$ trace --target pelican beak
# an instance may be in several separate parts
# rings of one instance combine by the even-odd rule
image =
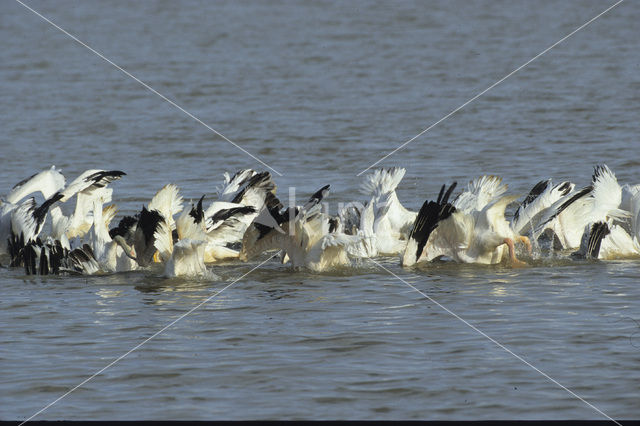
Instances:
[[[156,251],[153,256],[153,261],[156,263],[160,263],[162,262],[160,258],[159,253],[160,252]]]

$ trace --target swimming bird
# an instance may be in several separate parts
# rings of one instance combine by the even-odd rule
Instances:
[[[10,211],[10,231],[7,243],[8,251],[12,259],[11,263],[16,264],[14,259],[18,254],[19,250],[32,241],[36,240],[42,230],[48,210],[55,202],[59,201],[62,196],[58,191],[39,206],[32,197],[24,201],[17,207]]]
[[[509,258],[513,267],[525,264],[516,257],[514,240],[522,240],[525,244],[529,241],[524,237],[514,234],[504,215],[507,205],[515,200],[517,196],[503,195],[507,188],[497,176],[483,176],[469,183],[467,190],[460,194],[452,204],[448,201],[456,185],[455,181],[448,189],[443,185],[436,201],[427,200],[419,212],[410,234],[408,243],[401,260],[402,266],[410,266],[421,261],[430,261],[444,256],[458,262],[467,263],[494,264],[502,261],[504,253],[504,245],[508,250]]]
[[[167,184],[154,195],[147,206],[143,206],[140,212],[133,216],[126,216],[121,219],[118,226],[108,231],[108,237],[122,248],[126,256],[135,260],[140,267],[145,267],[154,262],[168,261],[173,249],[173,236],[176,225],[173,217],[183,209],[182,202],[178,187],[173,184]],[[162,241],[161,251],[165,257],[163,260],[155,242],[159,237]],[[103,231],[101,239],[107,240],[107,236]]]
[[[335,219],[322,211],[321,201],[328,193],[330,187],[326,186],[315,192],[305,205],[280,211],[272,208],[272,214],[276,219],[279,227],[273,228],[260,224],[255,224],[248,230],[243,239],[243,244],[239,259],[246,261],[266,251],[277,249],[283,252],[283,262],[290,261],[293,268],[305,268],[318,272],[341,266],[351,265],[350,257],[358,254],[353,251],[349,252],[349,247],[358,245],[363,240],[361,236],[348,235],[338,231]],[[272,203],[277,206],[282,203]]]
[[[304,205],[299,205],[285,208],[282,202],[277,198],[273,192],[267,193],[264,206],[251,224],[244,233],[242,239],[242,252],[247,253],[251,253],[254,245],[272,231],[276,231],[282,234],[286,233],[281,226],[285,223],[289,223],[291,229],[293,229],[292,225],[298,215],[303,211],[307,211],[320,204],[330,191],[330,185],[325,185],[313,194]],[[282,262],[285,263],[288,259],[286,252],[283,252]],[[335,221],[330,221],[336,225]]]
[[[127,242],[123,236],[116,234],[112,237],[108,229],[109,224],[115,216],[118,208],[114,205],[110,205],[103,208],[102,202],[98,199],[94,199],[92,212],[93,220],[93,225],[88,234],[89,245],[92,249],[94,257],[102,272],[120,272],[129,271],[137,269],[137,263],[134,250]]]
[[[168,277],[187,276],[198,276],[215,277],[212,273],[208,272],[204,263],[205,257],[206,240],[186,238],[187,234],[198,228],[198,224],[193,216],[186,212],[181,215],[177,222],[173,219],[175,215],[183,211],[182,198],[179,194],[179,189],[173,184],[168,184],[156,193],[146,209],[144,206],[137,219],[136,230],[134,236],[134,249],[139,266],[147,266],[153,261],[164,263],[164,275]],[[193,209],[194,215],[198,215],[198,222],[203,221],[202,197],[197,210]],[[184,226],[191,226],[191,230],[187,230]],[[186,216],[191,220],[185,221]]]
[[[571,254],[573,258],[610,260],[615,259],[636,257],[640,256],[640,247],[635,239],[631,237],[621,225],[614,224],[612,220],[595,222],[586,226],[581,239],[581,243],[579,249]]]
[[[240,259],[246,261],[265,251],[276,249],[284,251],[290,261],[293,268],[307,268],[313,271],[320,272],[340,266],[347,266],[351,263],[347,246],[359,244],[361,237],[329,231],[331,226],[329,216],[321,212],[319,206],[306,211],[301,211],[292,222],[286,220],[281,226],[283,232],[273,229],[259,239],[252,247],[248,248],[244,245],[240,254]]]
[[[108,230],[108,226],[118,210],[114,204],[103,208],[102,199],[94,198],[90,212],[93,222],[86,235],[87,241],[77,248],[72,250],[68,249],[58,240],[48,237],[46,245],[39,244],[43,251],[40,255],[40,268],[38,272],[34,272],[33,267],[26,273],[59,273],[63,272],[78,273],[88,275],[99,273],[108,273],[135,270],[137,266],[133,250],[126,242],[122,236],[116,234],[112,237]],[[42,264],[50,266],[43,269]]]
[[[533,235],[536,239],[544,232],[548,230],[553,233],[554,238],[560,245],[562,249],[579,248],[585,229],[588,225],[598,222],[606,222],[610,219],[624,221],[630,216],[629,212],[620,208],[622,201],[622,189],[612,171],[605,165],[599,165],[594,168],[591,185],[566,195],[541,212],[539,224],[534,229]]]
[[[239,241],[244,233],[248,224],[242,220],[248,216],[255,217],[255,211],[254,207],[233,203],[226,203],[230,208],[216,210],[212,216],[206,217],[202,206],[204,195],[198,202],[196,206],[192,205],[191,210],[184,210],[176,222],[177,236],[179,240],[204,241],[204,263],[211,263],[222,260],[237,259],[239,252],[228,246]]]
[[[57,206],[51,210],[52,224],[51,236],[55,239],[61,241],[66,248],[70,248],[70,239],[81,239],[89,230],[94,222],[91,215],[94,200],[99,200],[105,204],[110,202],[112,198],[112,190],[107,185],[127,174],[118,170],[108,170],[90,169],[79,175],[74,181],[61,191],[62,197],[59,202],[65,203],[75,196],[76,200],[75,208],[72,214],[68,216],[64,215],[60,206]]]
[[[225,180],[222,187],[218,189],[218,200],[212,202],[202,214],[202,223],[207,234],[207,242],[206,257],[208,263],[219,260],[238,258],[238,250],[230,247],[239,245],[250,224],[256,220],[266,222],[273,226],[273,222],[265,206],[267,198],[271,200],[275,199],[276,186],[269,172],[258,173],[252,170],[248,169],[239,171],[232,178],[225,172]]]
[[[46,201],[52,198],[57,193],[64,188],[65,182],[65,177],[52,165],[51,168],[44,170],[29,177],[21,181],[14,186],[7,196],[5,200],[0,199],[0,255],[8,254],[8,239],[10,238],[12,230],[12,212],[19,207],[18,203],[28,196],[36,192],[40,192]],[[22,208],[26,210],[32,208],[35,204],[35,199],[29,202]],[[54,203],[49,203],[50,206]]]
[[[629,216],[623,219],[617,218],[610,218],[605,221],[600,221],[587,224],[583,232],[579,249],[570,255],[575,258],[597,259],[606,260],[625,258],[637,258],[640,254],[640,185],[624,185],[622,189],[622,198],[621,207]]]
[[[364,205],[356,204],[350,204],[341,208],[338,215],[336,230],[349,235],[358,235],[362,237],[362,244],[349,247],[350,252],[354,251],[356,256],[362,258],[371,258],[379,256],[377,236],[375,232],[376,222],[376,216],[379,218],[385,214],[385,207],[380,207],[378,211],[374,210],[374,202],[372,201]]]
[[[510,224],[512,230],[516,233],[522,235],[530,233],[538,222],[540,213],[573,191],[575,187],[573,183],[566,181],[553,185],[552,179],[548,179],[537,182],[516,210]]]
[[[168,261],[166,262],[164,274],[167,277],[200,277],[215,278],[214,274],[208,270],[204,262],[204,253],[206,241],[200,240],[182,239],[174,244],[172,254]]]
[[[392,167],[388,169],[377,169],[373,173],[366,175],[365,179],[360,188],[360,193],[371,197],[364,208],[370,207],[373,213],[372,228],[365,232],[374,236],[372,243],[375,247],[375,253],[382,255],[394,255],[402,252],[406,247],[408,235],[418,214],[405,208],[400,202],[395,190],[407,171],[403,168]]]
[[[161,220],[157,223],[154,235],[154,245],[161,260],[164,264],[164,277],[177,277],[181,276],[215,278],[214,274],[206,268],[205,262],[207,258],[207,237],[202,206],[203,196],[199,201],[196,207],[192,206],[190,211],[184,210],[175,223],[175,233],[171,232],[169,224],[165,220]]]

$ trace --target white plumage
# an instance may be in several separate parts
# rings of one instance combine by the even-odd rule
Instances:
[[[371,229],[366,231],[372,235],[373,253],[380,255],[394,255],[402,252],[405,248],[411,227],[418,214],[405,208],[400,202],[395,190],[407,171],[403,168],[394,167],[387,169],[377,169],[373,173],[366,175],[360,187],[360,192],[371,198],[365,208],[371,208],[368,214],[373,214],[373,218],[370,222]]]
[[[359,249],[350,250],[350,246],[357,246],[362,243],[363,235],[347,235],[336,230],[331,231],[331,218],[326,214],[321,212],[321,206],[317,204],[308,210],[303,209],[291,220],[283,221],[280,225],[281,229],[272,229],[251,244],[243,244],[240,259],[245,261],[266,251],[275,249],[282,250],[291,262],[293,268],[305,268],[318,272],[324,271],[338,267],[351,265],[350,256],[358,256]]]
[[[515,200],[517,196],[503,196],[507,188],[497,176],[483,176],[469,183],[467,190],[460,194],[453,203],[447,202],[455,186],[455,182],[445,193],[445,186],[443,186],[436,202],[426,201],[419,213],[410,235],[409,242],[402,257],[402,265],[409,266],[421,261],[429,261],[445,256],[455,261],[466,263],[495,264],[502,261],[504,253],[504,244],[508,248],[510,260],[513,266],[524,264],[515,257],[514,240],[520,239],[527,243],[527,239],[514,234],[504,215],[507,205]]]
[[[592,185],[564,196],[542,212],[539,224],[533,234],[536,239],[547,229],[553,231],[555,237],[564,249],[576,248],[580,246],[585,228],[590,224],[611,219],[623,220],[629,217],[629,213],[619,208],[622,202],[622,189],[613,173],[606,165],[596,166],[592,179]]]
[[[70,240],[83,238],[93,224],[92,214],[94,201],[97,200],[104,204],[111,202],[112,198],[112,189],[107,187],[108,184],[121,178],[126,173],[115,170],[90,169],[80,174],[74,181],[61,191],[60,203],[65,203],[75,196],[77,201],[73,212],[69,217],[63,214],[61,207],[57,206],[51,210],[52,222],[52,231],[51,235],[55,240],[60,240],[65,247],[70,248]]]
[[[201,240],[184,239],[179,241],[174,245],[172,254],[165,266],[165,276],[170,277],[199,277],[214,278],[215,275],[208,271],[204,262],[204,253],[206,242]]]
[[[134,253],[131,247],[129,247],[122,237],[111,238],[108,229],[109,224],[115,216],[117,208],[114,204],[103,208],[102,202],[98,199],[94,199],[92,208],[93,224],[89,233],[89,244],[92,249],[93,255],[101,272],[120,272],[133,270],[137,269],[137,264],[133,258]]]
[[[535,185],[515,212],[511,223],[511,227],[514,232],[518,234],[523,235],[531,232],[533,228],[537,225],[540,219],[539,214],[556,202],[569,194],[574,190],[575,184],[566,181],[554,186],[551,179],[547,179],[539,182]]]
[[[16,184],[6,198],[6,202],[12,204],[17,203],[32,193],[39,192],[43,195],[44,199],[48,199],[56,193],[64,188],[65,184],[65,177],[52,165],[51,168],[38,173]]]
[[[176,184],[165,185],[135,217],[127,216],[112,231],[107,228],[118,210],[115,205],[104,206],[112,200],[113,190],[107,186],[125,174],[119,170],[86,170],[65,188],[65,177],[53,166],[18,183],[0,203],[0,254],[10,252],[13,266],[24,265],[26,274],[45,274],[71,270],[87,274],[130,270],[161,261],[166,276],[214,277],[205,265],[222,260],[248,259],[268,250],[281,250],[283,263],[289,261],[293,267],[321,271],[350,265],[353,259],[400,254],[403,266],[445,257],[465,263],[494,264],[508,259],[513,266],[524,264],[516,256],[515,243],[521,241],[531,250],[527,235],[537,238],[544,234],[552,235],[562,248],[575,250],[572,257],[594,259],[640,258],[640,185],[619,185],[614,173],[605,165],[595,167],[591,185],[579,190],[569,181],[554,185],[550,178],[538,182],[520,204],[511,221],[506,220],[505,210],[518,196],[507,194],[507,185],[497,176],[482,176],[472,181],[454,200],[451,196],[456,183],[447,189],[444,185],[436,201],[426,201],[418,213],[405,209],[395,192],[406,172],[404,168],[378,169],[364,177],[359,190],[369,198],[364,205],[354,204],[341,209],[336,217],[322,211],[320,203],[329,191],[329,185],[322,187],[303,205],[285,209],[275,195],[276,186],[269,173],[245,169],[231,175],[226,172],[216,200],[203,209],[204,195],[189,211],[183,208],[183,199]],[[74,212],[67,217],[58,204],[76,196]],[[32,194],[39,192],[45,199],[39,206]],[[52,219],[50,233],[45,225],[49,211]]]
[[[29,238],[35,238],[42,228],[45,217],[42,218],[40,225],[33,215],[37,208],[34,198],[19,204],[24,198],[39,191],[46,201],[55,196],[59,199],[56,195],[65,186],[65,178],[54,166],[50,168],[33,175],[15,185],[4,200],[0,200],[0,255],[7,254],[8,241],[12,233],[18,238],[22,232],[22,227],[25,226],[24,233],[27,242]],[[21,211],[15,212],[16,208]]]

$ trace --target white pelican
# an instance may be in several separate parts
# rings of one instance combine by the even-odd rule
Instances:
[[[140,267],[145,267],[154,262],[166,261],[170,256],[173,249],[173,241],[171,228],[167,223],[165,218],[156,210],[149,210],[144,206],[139,214],[134,237],[134,250],[136,260]],[[158,251],[156,241],[159,237],[163,240],[162,251]],[[161,254],[159,258],[155,253],[164,254],[164,260]]]
[[[607,260],[625,258],[636,257],[640,255],[640,247],[636,239],[630,236],[624,228],[620,225],[614,224],[612,220],[606,221],[602,221],[593,223],[586,226],[581,240],[579,250],[570,255],[575,258],[598,259]]]
[[[395,231],[408,235],[409,232],[416,218],[417,213],[406,209],[400,202],[395,191],[398,185],[406,173],[406,169],[402,168],[393,167],[388,169],[377,169],[372,173],[365,176],[365,181],[361,184],[360,191],[363,195],[375,197],[373,199],[387,198],[385,204],[388,208],[388,219],[391,228]],[[375,199],[374,203],[379,201]]]
[[[620,209],[622,201],[622,189],[613,173],[606,165],[596,166],[592,179],[592,184],[580,190],[569,194],[557,201],[541,213],[540,222],[536,227],[533,234],[536,239],[547,230],[553,231],[554,237],[563,249],[577,248],[580,246],[585,229],[589,225],[596,222],[606,222],[610,219],[623,221],[630,216],[630,212]]]
[[[306,268],[318,272],[341,266],[351,265],[350,256],[357,254],[358,250],[349,250],[350,247],[361,245],[363,236],[347,235],[337,230],[338,225],[335,219],[321,211],[320,201],[328,192],[328,185],[316,192],[304,206],[288,209],[283,212],[272,211],[272,215],[277,218],[279,228],[270,228],[264,225],[255,226],[245,236],[240,254],[240,259],[246,261],[266,251],[275,249],[282,250],[291,263],[293,268]]]
[[[180,277],[178,276],[215,278],[215,275],[208,270],[204,262],[204,253],[206,242],[202,240],[198,240],[182,239],[174,244],[172,254],[168,261],[166,262],[164,275],[167,277]]]
[[[458,262],[469,263],[492,264],[499,263],[503,257],[503,245],[507,246],[513,267],[525,264],[515,257],[514,239],[520,239],[526,244],[529,240],[513,233],[504,215],[505,208],[518,197],[514,196],[503,196],[507,186],[502,184],[500,178],[493,176],[484,176],[471,182],[468,187],[453,203],[449,203],[449,198],[456,185],[455,181],[445,192],[447,186],[443,185],[436,201],[425,201],[413,226],[408,243],[402,258],[402,266],[409,266],[422,261],[430,261],[443,256],[448,257]]]
[[[148,208],[144,206],[137,216],[137,222],[133,237],[133,246],[136,260],[141,267],[147,266],[153,262],[166,261],[172,252],[173,240],[173,232],[176,227],[174,216],[183,210],[182,200],[182,196],[180,196],[178,187],[174,184],[167,184],[157,192],[148,204]],[[158,237],[162,238],[164,243],[162,247],[165,258],[159,257],[156,254],[157,250],[155,242]]]
[[[26,200],[17,207],[10,211],[10,235],[7,241],[7,245],[9,253],[12,258],[12,264],[15,264],[14,258],[19,256],[19,251],[28,243],[36,240],[42,230],[47,213],[52,204],[60,200],[62,196],[58,191],[38,207],[33,197]]]
[[[572,192],[576,184],[566,181],[554,186],[551,179],[547,179],[539,182],[534,186],[515,212],[510,225],[513,231],[518,234],[523,235],[531,231],[536,224],[536,220],[541,212]]]
[[[237,223],[234,227],[227,229],[227,234],[223,236],[219,232],[218,239],[225,242],[218,246],[239,243],[250,224],[256,219],[263,209],[267,198],[275,198],[276,186],[269,172],[256,173],[252,170],[241,170],[232,177],[225,173],[225,180],[222,187],[218,188],[218,200],[212,202],[204,212],[204,222],[206,226],[206,230],[209,234],[215,228],[214,224],[218,222],[229,214],[224,212],[244,212],[236,217]],[[237,252],[233,250],[222,254],[224,258],[230,258],[237,257]],[[230,210],[250,206],[254,211],[248,209],[238,210]]]
[[[205,251],[205,258],[207,263],[228,259],[237,259],[238,251],[228,246],[239,245],[245,233],[254,220],[260,217],[258,221],[273,224],[273,220],[269,216],[269,212],[265,210],[266,199],[277,200],[275,196],[276,186],[269,172],[258,173],[252,170],[241,170],[231,177],[226,172],[223,186],[218,188],[218,200],[212,202],[206,210],[202,213],[204,229],[207,235],[207,247]]]
[[[93,224],[87,234],[88,241],[80,247],[73,250],[68,249],[58,240],[54,240],[49,236],[46,244],[38,244],[42,251],[39,256],[40,266],[37,271],[32,267],[25,272],[34,274],[39,273],[43,275],[47,273],[74,272],[85,274],[106,273],[134,270],[137,266],[132,248],[127,243],[121,235],[114,234],[113,239],[107,228],[117,211],[117,206],[111,205],[103,208],[101,199],[95,198],[90,212],[93,219]],[[25,265],[34,256],[27,252],[25,256]]]
[[[223,203],[231,207],[217,210],[210,216],[206,217],[202,207],[204,196],[199,201],[196,206],[192,206],[190,211],[185,210],[177,221],[177,231],[178,239],[200,240],[205,242],[204,255],[204,263],[212,263],[220,260],[231,259],[237,259],[239,252],[227,246],[240,241],[248,225],[246,217],[254,218],[256,211],[254,207],[233,203]]]
[[[182,200],[177,185],[169,184],[163,187],[153,198],[148,205],[148,210],[145,206],[138,215],[135,230],[133,235],[135,259],[139,265],[144,267],[155,261],[164,263],[165,276],[171,277],[182,276],[214,276],[207,272],[204,262],[205,240],[180,239],[174,242],[174,235],[185,231],[179,218],[177,224],[173,217],[183,210]],[[132,226],[122,222],[118,227],[126,234]],[[122,239],[126,241],[123,235]]]
[[[355,245],[348,245],[347,250],[354,256],[360,258],[371,258],[379,255],[383,255],[392,253],[396,250],[388,247],[394,247],[401,244],[403,250],[407,242],[389,236],[388,232],[381,231],[378,225],[380,221],[384,221],[388,212],[387,206],[382,203],[374,210],[375,201],[373,199],[363,206],[352,205],[342,208],[339,212],[336,228],[338,232],[342,232],[348,235],[354,235],[361,236],[362,240],[361,244]],[[383,226],[385,226],[389,224],[388,219]]]
[[[251,253],[256,242],[264,237],[273,230],[282,233],[286,233],[281,226],[286,222],[289,222],[289,229],[294,229],[293,223],[301,212],[310,210],[321,202],[324,197],[328,195],[330,189],[330,185],[325,185],[313,194],[303,206],[296,206],[285,208],[273,192],[266,193],[265,205],[258,215],[245,232],[242,238],[242,251],[246,253]],[[332,231],[338,227],[335,219],[331,218],[330,223]],[[286,263],[288,259],[287,253],[283,251],[282,263]]]
[[[387,169],[377,169],[372,173],[365,176],[365,181],[361,184],[360,193],[372,197],[365,207],[371,206],[373,212],[372,229],[366,231],[367,234],[372,233],[375,253],[382,255],[394,255],[400,253],[405,249],[409,233],[418,213],[406,209],[400,202],[395,191],[407,170],[394,167]]]
[[[134,251],[125,240],[123,236],[117,234],[112,237],[108,229],[109,225],[117,211],[117,207],[113,204],[103,208],[101,200],[94,198],[93,205],[93,225],[88,234],[89,238],[89,244],[92,248],[93,254],[102,272],[120,272],[134,270],[137,268]]]
[[[573,253],[571,257],[606,260],[624,258],[634,258],[640,256],[640,185],[629,186],[629,185],[622,186],[622,201],[621,206],[630,216],[624,220],[610,218],[606,221],[600,221],[588,224],[584,229],[579,250]]]
[[[265,251],[276,249],[283,250],[291,262],[293,268],[300,268],[304,267],[317,272],[323,271],[340,266],[347,266],[351,264],[347,247],[351,245],[357,245],[361,242],[362,238],[358,236],[353,236],[335,232],[329,232],[331,225],[329,216],[319,211],[319,206],[307,211],[301,211],[293,221],[293,228],[290,229],[291,221],[285,221],[281,226],[283,232],[273,229],[259,239],[249,248],[244,245],[240,254],[240,259],[246,261]]]
[[[12,217],[11,212],[18,208],[18,203],[29,195],[35,192],[40,192],[45,200],[52,198],[57,193],[64,188],[65,182],[65,178],[54,166],[50,168],[33,175],[15,185],[7,196],[5,201],[0,199],[0,255],[7,254],[8,244],[12,229]],[[32,202],[28,202],[24,209],[28,209]]]
[[[127,174],[117,170],[104,170],[92,169],[84,172],[65,188],[61,191],[62,197],[60,201],[65,202],[76,196],[75,211],[68,217],[63,214],[61,208],[57,206],[51,210],[52,222],[52,230],[51,235],[55,240],[60,240],[65,247],[70,248],[69,240],[76,238],[82,238],[89,230],[94,222],[91,216],[94,199],[106,204],[112,200],[112,189],[106,188],[108,184]]]
[[[164,273],[165,277],[175,277],[182,276],[215,278],[214,274],[207,270],[205,263],[206,258],[205,251],[207,247],[206,234],[203,221],[202,201],[204,197],[198,202],[198,207],[192,207],[191,211],[184,210],[175,223],[177,238],[174,242],[174,234],[165,220],[158,221],[154,235],[154,246],[158,253],[159,257],[165,265]]]
[[[103,223],[99,232],[93,238],[97,240],[116,243],[110,249],[117,245],[122,251],[116,250],[116,266],[117,270],[125,270],[129,261],[124,258],[122,254],[136,261],[139,266],[144,267],[155,261],[160,262],[160,257],[155,242],[160,235],[165,243],[163,247],[169,257],[172,250],[173,240],[173,231],[171,224],[175,228],[174,215],[182,210],[182,198],[177,187],[173,184],[168,184],[158,191],[149,203],[149,209],[144,205],[141,211],[134,216],[124,216],[117,226],[106,232],[107,224],[99,219],[98,223]],[[96,204],[102,200],[95,200]]]

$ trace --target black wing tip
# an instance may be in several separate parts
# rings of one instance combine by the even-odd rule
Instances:
[[[154,235],[160,223],[165,222],[164,218],[156,209],[148,210],[144,205],[138,217],[137,228],[140,228],[143,234],[145,241],[147,245],[154,239]]]
[[[542,180],[536,183],[519,206],[514,214],[514,220],[517,220],[519,217],[521,209],[523,209],[530,204],[542,194],[548,187],[552,182],[551,178],[550,179]]]
[[[88,181],[101,179],[105,177],[112,177],[117,179],[118,178],[126,174],[125,172],[118,170],[100,170],[98,171],[93,173],[85,177],[85,181]]]
[[[206,195],[205,193],[199,200],[195,207],[192,203],[192,207],[189,213],[190,216],[194,219],[195,223],[199,223],[203,221],[204,219],[203,201]]]
[[[52,205],[56,202],[63,198],[64,195],[59,191],[58,191],[48,199],[40,206],[33,210],[33,216],[39,227],[43,223],[47,213]]]
[[[602,221],[594,223],[591,227],[588,243],[586,257],[592,259],[598,259],[602,241],[605,237],[611,233],[610,229],[607,223]]]
[[[224,209],[220,210],[214,214],[211,218],[213,222],[224,221],[228,219],[237,215],[242,215],[255,213],[256,209],[252,206],[243,206],[241,207],[233,207],[228,209]]]
[[[110,183],[114,181],[119,179],[127,173],[119,170],[100,170],[84,178],[85,182],[92,182],[92,184],[99,188],[104,187]]]
[[[36,173],[22,180],[15,184],[12,188],[12,190],[17,188],[25,184],[26,183],[31,179],[35,177],[38,173]]]
[[[561,213],[572,204],[576,202],[579,199],[587,195],[592,192],[594,188],[592,184],[583,188],[572,196],[558,207],[557,211],[544,223],[547,223],[558,216]]]
[[[248,178],[239,183],[239,186],[242,187],[236,194],[231,201],[233,203],[240,203],[242,199],[250,188],[262,188],[266,191],[269,192],[273,191],[276,187],[271,177],[270,172],[266,171],[262,171],[264,172],[257,173],[251,177]]]
[[[551,178],[550,179],[542,180],[540,181],[532,188],[527,196],[528,200],[530,197],[530,201],[532,201],[544,192],[552,182]]]
[[[284,206],[277,196],[271,192],[268,192],[265,199],[265,204],[268,210],[273,214],[272,211],[279,211],[284,208]]]
[[[139,223],[144,221],[147,220],[154,219],[152,220],[164,221],[164,217],[162,215],[158,210],[154,209],[150,210],[143,206],[143,207],[139,215],[138,222]]]
[[[437,203],[440,204],[444,204],[448,203],[450,197],[453,191],[456,187],[457,185],[457,181],[454,181],[447,190],[446,188],[446,184],[443,184],[441,188],[437,199]]]
[[[269,181],[271,179],[271,175],[269,171],[265,171],[257,173],[246,181],[246,186],[249,187],[257,186],[264,183]]]
[[[251,214],[256,212],[256,211],[255,207],[251,206],[245,206],[241,207],[238,207],[230,210],[236,210],[232,213],[235,215],[244,214]]]
[[[330,190],[330,184],[327,184],[318,190],[310,197],[309,202],[316,200],[319,202],[322,201],[323,198],[327,196]]]
[[[417,243],[416,260],[421,256],[425,246],[431,234],[437,227],[440,222],[450,217],[457,210],[452,204],[448,202],[450,195],[457,185],[455,180],[445,192],[446,185],[442,185],[437,201],[428,200],[424,202],[417,216],[409,236],[410,239],[414,239]]]
[[[112,239],[116,237],[116,236],[120,236],[125,237],[130,230],[137,224],[138,219],[133,216],[124,216],[120,221],[117,226],[109,230],[109,234]]]
[[[336,231],[338,227],[340,222],[338,217],[330,217],[329,220],[329,233],[332,233]]]
[[[105,172],[105,176],[113,177],[115,178],[119,178],[123,176],[127,175],[124,171],[116,170],[110,170],[112,171],[107,171]]]
[[[597,164],[594,168],[594,172],[592,176],[592,183],[595,183],[598,179],[606,174],[612,173],[607,165],[603,163],[604,164]]]
[[[571,190],[572,185],[571,184],[569,181],[566,181],[559,184],[555,187],[560,191],[563,196],[567,195]]]

